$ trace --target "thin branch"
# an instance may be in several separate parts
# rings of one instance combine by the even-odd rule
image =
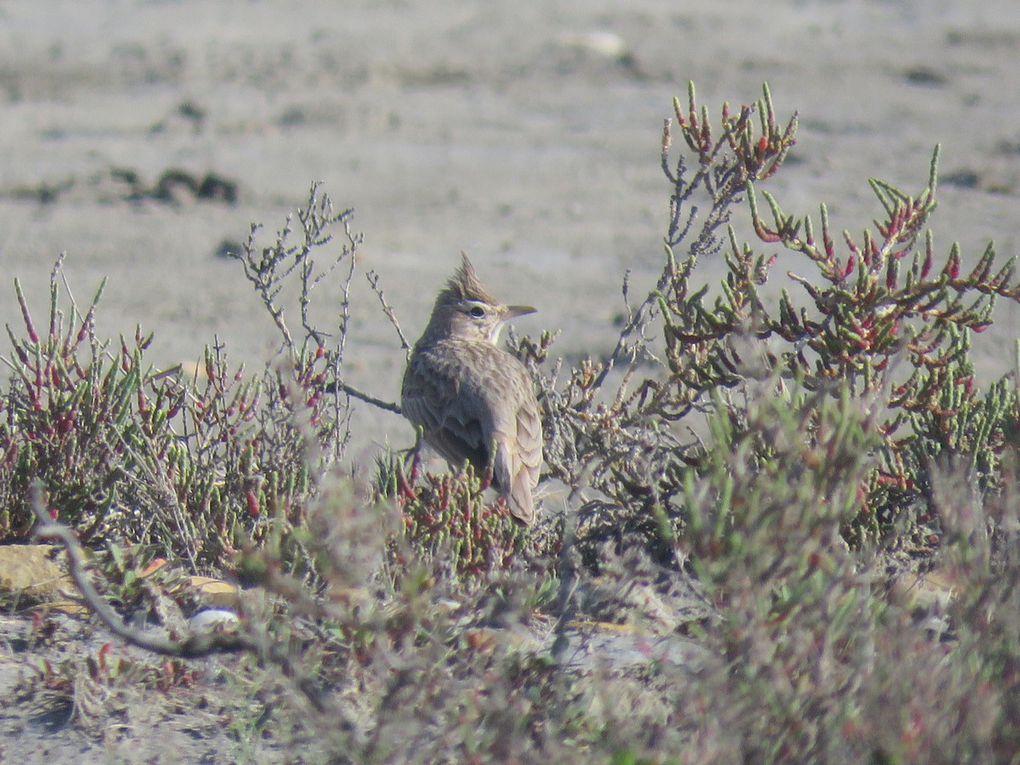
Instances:
[[[412,349],[412,345],[408,341],[402,330],[392,307],[388,304],[383,291],[379,286],[379,275],[374,271],[369,271],[366,276],[371,287],[376,294],[380,302],[383,311],[396,331],[401,342],[402,349],[409,355]]]
[[[341,381],[337,381],[326,385],[325,390],[332,393],[339,389],[352,397],[376,407],[399,415],[402,413],[401,409],[397,404],[379,399],[364,393],[350,385]]]

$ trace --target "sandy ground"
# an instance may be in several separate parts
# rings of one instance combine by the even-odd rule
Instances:
[[[79,301],[109,276],[98,327],[105,334],[132,333],[137,322],[157,335],[151,358],[159,364],[195,360],[216,334],[239,362],[264,359],[273,348],[273,328],[235,264],[214,255],[222,240],[243,240],[253,220],[275,231],[318,179],[339,206],[353,206],[365,238],[360,269],[375,269],[409,336],[417,337],[435,292],[465,249],[498,295],[539,306],[539,316],[520,321],[519,330],[562,329],[561,353],[599,352],[609,344],[624,270],[633,269],[635,289],[647,285],[659,266],[668,192],[658,167],[660,124],[691,78],[706,105],[751,102],[767,79],[782,115],[798,109],[802,126],[792,165],[770,185],[789,211],[810,212],[824,199],[837,226],[858,229],[879,212],[866,181],[875,174],[914,192],[923,185],[933,144],[943,144],[942,205],[934,226],[942,249],[957,239],[972,258],[993,238],[1002,256],[1016,254],[1020,159],[1020,68],[1016,64],[1020,17],[1013,0],[966,4],[946,0],[732,1],[714,4],[660,0],[521,3],[409,2],[55,2],[7,2],[0,9],[0,169],[0,320],[18,323],[10,278],[20,277],[38,314],[45,313],[47,272],[61,250]],[[397,398],[403,358],[397,339],[358,276],[349,371],[352,381],[390,400]],[[130,170],[149,188],[170,169],[237,182],[238,200],[130,201],[127,185],[111,174]],[[1018,312],[1007,309],[999,333],[981,337],[978,362],[999,372],[1005,365],[1004,343],[1017,333]],[[365,412],[355,436],[363,446],[390,436],[403,444],[410,431],[393,415]],[[591,32],[614,36],[627,55],[577,45]]]
[[[858,229],[879,212],[866,180],[877,175],[913,192],[923,187],[934,143],[943,146],[941,207],[933,225],[942,251],[957,239],[972,259],[993,239],[1004,258],[1020,250],[1020,65],[1020,13],[1014,0],[965,3],[948,0],[661,0],[488,3],[480,0],[283,2],[8,0],[0,8],[0,322],[20,323],[11,280],[20,277],[37,315],[45,313],[49,267],[62,250],[78,300],[85,300],[103,276],[110,277],[99,317],[100,333],[133,333],[136,322],[157,335],[151,359],[160,365],[196,359],[215,334],[238,362],[263,359],[273,350],[273,328],[235,264],[215,255],[223,240],[243,240],[253,220],[275,231],[318,179],[339,205],[357,208],[356,228],[365,234],[360,269],[376,271],[409,336],[418,336],[436,291],[465,249],[498,295],[540,308],[519,330],[561,329],[560,353],[600,353],[611,343],[623,272],[632,268],[634,289],[650,283],[660,263],[668,190],[658,167],[661,122],[691,79],[714,113],[722,101],[750,102],[768,80],[781,115],[799,110],[802,125],[790,165],[770,186],[789,211],[809,212],[826,200],[835,226]],[[390,401],[397,397],[404,355],[359,275],[348,370],[352,382]],[[211,173],[237,184],[237,199],[130,200],[126,173],[148,187],[175,168],[201,178]],[[986,372],[1004,371],[1020,321],[1016,308],[1002,307],[998,328],[981,337],[976,359]],[[362,451],[388,438],[405,445],[411,430],[393,415],[363,411],[354,434]],[[591,45],[593,32],[621,45],[625,54]],[[719,267],[704,263],[705,279]]]

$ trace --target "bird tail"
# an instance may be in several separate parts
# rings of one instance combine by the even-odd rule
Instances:
[[[531,526],[534,522],[536,517],[529,472],[525,469],[519,469],[513,479],[507,497],[510,512],[515,518],[526,526]]]
[[[515,458],[512,448],[504,442],[497,441],[495,445],[495,457],[493,471],[496,484],[507,501],[511,515],[525,526],[530,526],[534,523],[536,515],[532,490],[531,474],[527,467]]]

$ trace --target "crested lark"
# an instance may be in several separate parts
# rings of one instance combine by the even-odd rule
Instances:
[[[507,500],[511,514],[527,526],[536,518],[532,493],[538,481],[542,460],[543,439],[541,418],[531,379],[523,364],[496,344],[503,324],[512,318],[535,312],[533,307],[503,305],[482,286],[469,259],[462,252],[462,264],[438,296],[427,327],[415,346],[404,374],[401,397],[402,413],[417,427],[421,428],[425,441],[458,469],[468,460],[479,473],[491,471],[495,486]]]

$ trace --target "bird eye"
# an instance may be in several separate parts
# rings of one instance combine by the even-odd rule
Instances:
[[[485,317],[485,310],[479,306],[475,306],[470,309],[469,314],[474,318],[479,319]]]

